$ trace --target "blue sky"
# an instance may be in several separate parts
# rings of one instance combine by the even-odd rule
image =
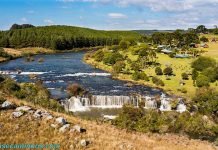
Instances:
[[[200,24],[204,24],[208,27],[213,27],[214,25],[218,25],[218,0],[147,0],[0,0],[0,30],[8,30],[13,23],[23,24],[28,23],[38,26],[51,25],[67,25],[87,27],[96,29],[111,30],[121,30],[144,29],[174,29],[181,28],[186,29],[189,27],[195,27]]]

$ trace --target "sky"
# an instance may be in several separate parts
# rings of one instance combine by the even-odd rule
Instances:
[[[213,28],[215,24],[218,25],[218,0],[0,0],[0,30],[8,30],[12,24],[16,23],[19,24],[32,24],[36,26],[53,25],[65,25],[86,27],[95,29],[106,30],[136,30],[140,29],[144,30],[157,29],[161,30],[174,29],[181,29],[194,28],[199,25],[202,24],[209,28]]]

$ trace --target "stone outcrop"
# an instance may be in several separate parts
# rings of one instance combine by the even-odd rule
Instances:
[[[59,132],[65,132],[70,128],[70,124],[66,124],[62,126],[59,130]]]
[[[15,118],[19,118],[20,117],[25,113],[20,111],[16,111],[12,113],[12,117]]]
[[[17,111],[21,111],[30,112],[28,111],[32,110],[32,108],[28,106],[19,106],[21,107],[17,107],[16,110]]]
[[[8,101],[5,101],[1,106],[1,108],[6,109],[11,109],[15,108],[15,105],[12,103]]]
[[[78,125],[74,125],[70,131],[71,132],[77,132],[81,133],[86,132],[86,129],[82,128],[80,128],[82,127]]]
[[[55,119],[56,123],[63,125],[65,125],[67,123],[66,119],[65,119],[62,117],[58,117],[57,119],[56,117],[56,121]]]

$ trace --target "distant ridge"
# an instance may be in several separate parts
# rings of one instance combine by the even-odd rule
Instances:
[[[174,30],[131,30],[140,34],[146,35],[150,35],[156,32],[169,32],[170,33],[176,31]]]
[[[132,31],[111,31],[97,30],[86,28],[71,26],[58,25],[48,26],[33,27],[29,28],[24,28],[20,29],[23,25],[18,25],[15,29],[6,31],[0,31],[0,47],[16,48],[35,47],[41,47],[53,49],[57,49],[61,50],[77,48],[90,47],[109,45],[117,45],[123,39],[132,39],[137,40],[141,37],[139,33]]]

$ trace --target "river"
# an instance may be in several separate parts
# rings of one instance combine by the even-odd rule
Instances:
[[[77,83],[81,85],[93,95],[118,95],[116,96],[124,95],[128,96],[132,93],[136,93],[144,95],[161,95],[161,90],[144,86],[138,85],[128,86],[127,83],[128,82],[112,79],[110,74],[104,71],[95,68],[83,62],[83,57],[86,52],[73,52],[71,53],[65,53],[45,55],[40,55],[34,56],[35,61],[31,62],[26,62],[25,58],[21,58],[2,63],[0,65],[0,71],[4,71],[8,73],[12,78],[19,82],[32,82],[28,75],[32,74],[36,74],[42,80],[44,84],[50,91],[53,98],[62,99],[67,97],[66,91],[66,87],[70,84]],[[37,61],[39,58],[43,58],[44,62],[40,63]],[[22,71],[19,75],[16,71],[20,70]]]

